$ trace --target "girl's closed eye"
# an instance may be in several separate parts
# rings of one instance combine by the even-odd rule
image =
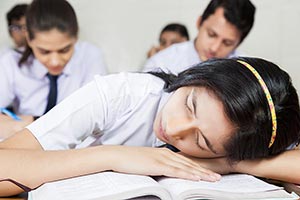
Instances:
[[[71,47],[71,45],[68,46],[60,50],[59,49],[59,53],[63,53],[61,54],[68,53],[70,51]]]
[[[50,53],[50,51],[42,49],[39,49],[40,54],[46,55]]]
[[[207,150],[201,146],[199,142],[199,134],[201,134],[197,131],[196,130],[195,136],[196,136],[195,140],[195,144],[202,150]]]

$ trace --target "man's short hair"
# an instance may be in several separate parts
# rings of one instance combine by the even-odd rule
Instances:
[[[211,0],[209,4],[204,11],[202,17],[202,21],[201,19],[200,26],[210,15],[214,14],[217,8],[223,8],[224,10],[224,16],[226,20],[232,24],[237,27],[241,34],[241,37],[240,44],[248,34],[250,31],[254,23],[255,7],[251,2],[250,0]]]
[[[16,5],[8,12],[6,16],[7,20],[8,26],[11,25],[13,20],[20,20],[21,18],[21,17],[25,16],[28,5],[26,4],[18,4]]]

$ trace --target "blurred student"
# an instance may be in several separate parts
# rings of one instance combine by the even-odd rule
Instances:
[[[205,61],[212,58],[226,58],[235,57],[239,55],[236,51],[236,49],[243,41],[250,31],[254,23],[255,7],[249,0],[211,0],[207,7],[197,21],[198,30],[198,34],[195,40],[173,45],[169,48],[160,52],[149,59],[144,66],[144,71],[150,71],[159,69],[168,72],[178,73],[197,63]]]
[[[8,30],[9,34],[13,41],[13,47],[11,47],[16,51],[21,53],[24,51],[26,44],[26,36],[25,38],[26,30],[26,24],[25,15],[28,4],[17,4],[8,11],[6,15]],[[8,50],[12,48],[3,48],[1,50],[1,55],[5,53]]]
[[[14,110],[18,116],[14,117],[6,113],[0,113],[0,138],[5,138],[11,135],[44,114],[59,102],[76,90],[92,79],[95,74],[106,74],[106,67],[103,60],[102,52],[96,47],[90,44],[81,42],[77,42],[78,36],[78,25],[76,15],[71,5],[65,0],[34,0],[28,8],[26,14],[26,22],[27,28],[26,37],[28,45],[22,55],[13,51],[6,52],[0,59],[0,72],[1,76],[0,83],[0,108],[4,108],[10,105],[14,105]]]
[[[173,44],[182,42],[187,41],[189,40],[189,36],[187,28],[183,25],[178,23],[172,23],[167,25],[162,29],[162,30],[159,37],[159,46],[154,46],[148,51],[147,56],[149,58],[158,52],[172,45]]]

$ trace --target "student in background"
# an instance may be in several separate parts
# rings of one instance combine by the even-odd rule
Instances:
[[[248,0],[211,0],[209,4],[197,21],[198,29],[198,34],[195,40],[174,45],[150,58],[145,65],[143,71],[150,71],[158,67],[164,71],[169,71],[174,73],[178,73],[194,64],[213,58],[228,58],[237,56],[236,48],[240,45],[252,28],[254,22],[255,6]]]
[[[154,46],[148,51],[147,56],[149,58],[158,52],[172,45],[173,44],[182,42],[190,40],[189,39],[189,35],[187,29],[184,25],[177,23],[172,23],[167,25],[162,29],[162,30],[159,36],[159,46]]]
[[[6,16],[8,27],[9,34],[12,39],[14,43],[14,44],[12,48],[5,48],[5,49],[1,51],[1,55],[5,53],[5,51],[11,50],[12,49],[17,52],[21,54],[24,52],[26,45],[26,24],[25,15],[28,5],[29,4],[16,4],[6,15]],[[9,106],[6,108],[8,109],[7,112],[11,112],[9,111],[13,109],[13,106]],[[7,109],[2,107],[2,112],[4,110],[3,109]]]
[[[203,62],[194,67],[175,75],[163,73],[122,73],[105,76],[99,76],[71,95],[46,114],[15,135],[0,143],[0,158],[1,162],[0,179],[0,196],[11,195],[35,188],[46,182],[103,171],[111,170],[117,172],[158,176],[162,175],[194,180],[217,181],[221,176],[213,172],[222,173],[238,172],[296,183],[300,183],[300,150],[287,150],[300,141],[300,120],[299,99],[288,74],[272,63],[262,59],[241,57],[237,59],[219,59]],[[170,151],[166,148],[150,148],[165,144],[173,145],[181,154]],[[19,183],[20,188],[12,183]]]
[[[26,45],[26,40],[25,36],[26,30],[26,23],[25,16],[26,10],[28,6],[27,4],[17,4],[7,13],[6,18],[7,18],[8,28],[9,34],[12,39],[14,43],[14,50],[15,50],[21,53],[22,52],[23,52]]]
[[[95,74],[106,74],[106,67],[103,60],[102,52],[96,47],[90,44],[82,42],[77,42],[78,38],[78,26],[75,13],[71,5],[66,0],[34,0],[30,5],[27,11],[26,16],[27,34],[26,36],[28,45],[22,55],[13,51],[9,51],[2,56],[0,60],[0,72],[1,76],[0,83],[0,107],[4,108],[10,105],[14,105],[14,110],[21,120],[16,120],[6,115],[0,113],[0,138],[5,138],[14,133],[44,114],[56,104],[76,90],[92,79]]]

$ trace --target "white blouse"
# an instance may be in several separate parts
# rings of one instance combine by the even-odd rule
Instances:
[[[49,91],[49,80],[46,76],[48,70],[36,59],[32,56],[28,59],[32,61],[19,67],[18,62],[21,56],[18,52],[12,50],[7,52],[0,57],[0,107],[6,107],[11,104],[18,105],[17,114],[39,116],[43,114],[46,108],[47,102],[47,98]],[[57,102],[59,102],[76,90],[88,82],[92,80],[95,74],[106,74],[106,68],[102,54],[100,49],[88,43],[79,42],[76,43],[74,53],[72,57],[65,67],[58,79],[58,91]]]
[[[43,148],[47,150],[62,149],[79,148],[93,145],[112,144],[139,146],[157,146],[163,144],[155,136],[153,132],[153,121],[159,109],[164,105],[170,94],[163,92],[164,81],[159,78],[149,74],[139,73],[122,73],[105,76],[96,76],[94,80],[68,97],[43,116],[27,127],[34,135],[41,144]]]

